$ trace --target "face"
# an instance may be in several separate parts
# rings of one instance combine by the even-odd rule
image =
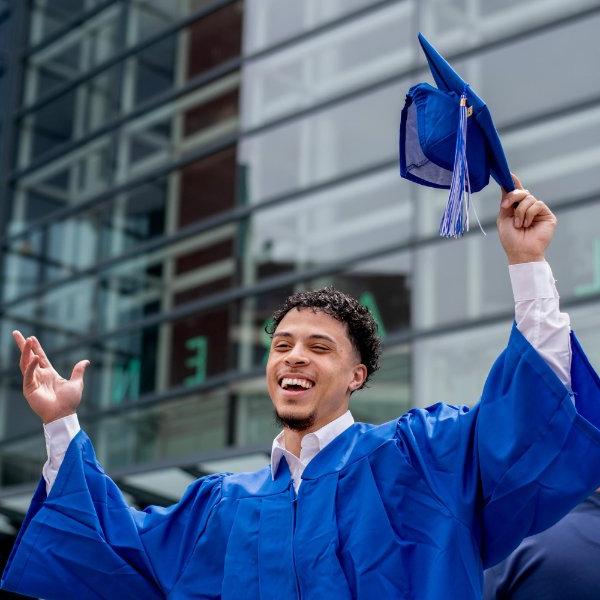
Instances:
[[[345,324],[322,312],[315,312],[311,309],[295,309],[289,311],[280,322],[273,336],[266,370],[268,390],[278,416],[289,428],[308,432],[314,431],[343,414],[347,409],[351,392],[359,388],[365,380],[367,372],[349,338]]]

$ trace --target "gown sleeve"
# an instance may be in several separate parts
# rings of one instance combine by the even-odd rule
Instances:
[[[87,598],[165,598],[181,574],[221,495],[222,475],[210,476],[197,480],[189,486],[180,501],[169,508],[150,507],[142,512],[128,507],[117,485],[106,475],[97,460],[91,443],[84,431],[80,431],[71,442],[53,487],[47,498],[43,479],[39,484],[10,556],[1,581],[2,589],[48,599]]]
[[[399,419],[396,434],[397,441],[411,464],[426,482],[432,493],[454,517],[469,528],[480,550],[483,567],[489,567],[506,557],[523,539],[551,526],[600,485],[600,381],[587,359],[575,335],[571,333],[572,358],[571,369],[572,391],[563,385],[556,375],[514,325],[506,348],[493,365],[485,384],[480,402],[471,409],[440,404],[424,409],[414,409]]]

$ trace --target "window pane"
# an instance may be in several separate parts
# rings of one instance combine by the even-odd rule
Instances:
[[[486,377],[495,359],[505,347],[510,333],[511,321],[505,321],[492,326],[466,330],[455,333],[415,340],[413,344],[414,384],[414,401],[416,406],[427,406],[439,401],[457,405],[467,404],[471,405],[479,400]]]
[[[397,132],[399,121],[399,103],[409,86],[406,81],[306,117],[245,139],[240,146],[239,160],[247,170],[247,184],[250,202],[256,203],[275,196],[291,192],[313,184],[354,172],[369,165],[383,161],[395,161],[397,156]]]
[[[412,13],[415,5],[409,1],[403,1],[384,10],[379,10],[327,33],[271,55],[248,63],[244,68],[244,97],[243,124],[247,128],[309,106],[353,88],[365,85],[369,81],[376,81],[409,66],[413,60],[415,48],[412,31]]]
[[[396,168],[353,181],[267,210],[255,212],[250,221],[245,264],[247,268],[245,279],[247,283],[283,272],[322,266],[408,240],[411,235],[413,214],[407,182],[400,180]]]
[[[271,45],[335,19],[372,4],[376,0],[304,0],[300,2],[293,0],[245,0],[246,13],[244,27],[245,37],[244,48],[246,53],[250,53]]]
[[[222,391],[209,394],[195,395],[155,408],[125,414],[115,418],[109,418],[93,423],[89,429],[104,467],[108,469],[121,468],[177,457],[188,457],[193,454],[224,447],[226,443],[227,409],[227,395]]]
[[[513,302],[506,257],[500,243],[495,229],[490,229],[486,238],[477,233],[458,240],[443,240],[416,250],[415,254],[413,312],[413,323],[415,328],[428,328],[465,320],[478,319],[493,314],[510,313],[513,309]]]

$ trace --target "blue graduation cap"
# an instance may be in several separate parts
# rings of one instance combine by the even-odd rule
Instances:
[[[419,40],[425,54],[437,88],[423,82],[410,88],[401,116],[399,155],[401,176],[422,185],[450,190],[449,198],[440,227],[440,235],[444,237],[457,237],[469,230],[469,216],[470,194],[479,191],[488,184],[490,175],[508,192],[513,191],[515,187],[499,137],[486,104],[452,68],[423,35],[419,33]]]

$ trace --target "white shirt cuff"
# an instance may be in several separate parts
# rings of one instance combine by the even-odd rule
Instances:
[[[49,494],[63,461],[66,452],[70,443],[80,430],[79,422],[76,414],[72,414],[43,425],[45,441],[48,458],[41,471],[46,482],[46,492]]]
[[[65,453],[71,441],[80,430],[78,418],[76,414],[72,414],[43,425],[47,452],[49,461],[52,461],[52,458]]]
[[[551,268],[547,261],[540,261],[538,262],[533,262],[509,265],[509,271],[513,293],[514,301],[517,302],[549,298],[559,298]]]

